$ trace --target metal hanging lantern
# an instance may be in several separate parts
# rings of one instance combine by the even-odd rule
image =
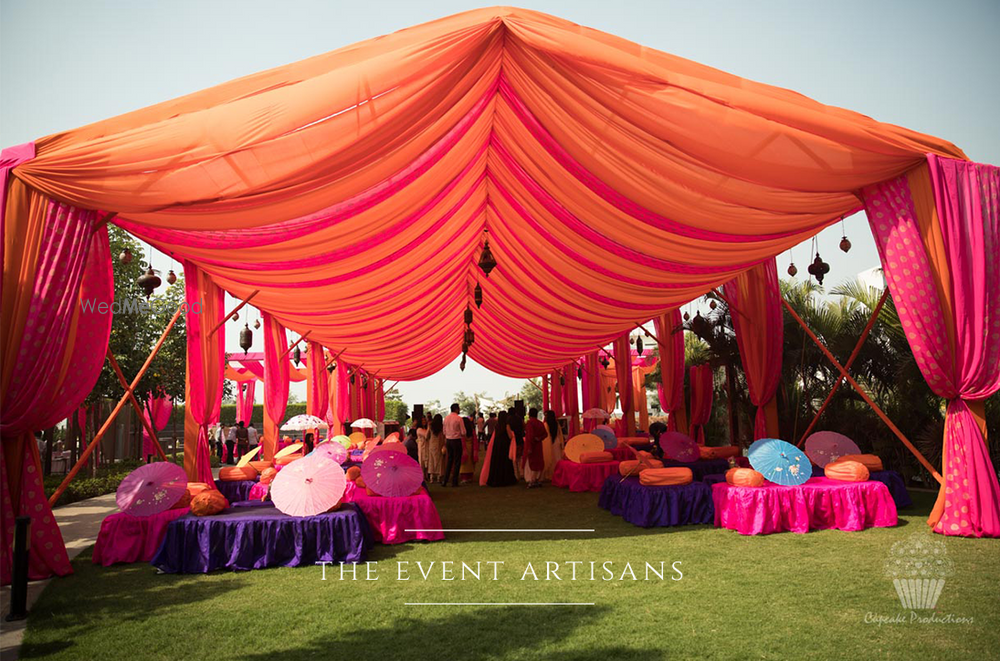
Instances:
[[[636,341],[636,347],[637,353],[641,356],[644,350],[642,338],[637,336]]]
[[[845,253],[849,252],[852,246],[851,241],[844,235],[839,245],[840,249]]]
[[[144,291],[147,298],[148,299],[156,288],[160,286],[161,280],[156,274],[154,270],[150,266],[144,275],[140,276],[137,280],[138,286]]]
[[[493,256],[489,246],[488,239],[486,239],[480,257],[478,264],[479,267],[488,278],[493,269],[497,266],[497,262]]]
[[[797,268],[794,263],[795,262],[791,262],[788,267],[787,272],[789,276],[794,277],[797,273],[798,272]]]
[[[578,367],[577,370],[577,374],[578,378],[582,379],[583,377],[583,371],[582,367]]]
[[[467,308],[464,313],[464,323],[470,326],[473,321],[473,313],[471,308]]]
[[[466,328],[464,335],[464,344],[470,346],[474,343],[474,331],[470,328]]]
[[[301,351],[297,344],[293,350],[292,350],[291,354],[296,367],[298,367],[301,361]]]
[[[254,327],[254,329],[259,329],[261,325],[259,318],[258,320],[255,320]]]
[[[239,317],[238,313],[234,312],[231,316],[231,320],[236,321],[240,318]]]
[[[331,364],[327,366],[327,370],[331,375],[337,368],[337,367],[336,363],[331,363]]]
[[[466,365],[467,356],[463,352],[462,358],[460,364],[460,370],[464,372]]]
[[[349,383],[353,386],[356,382],[356,375],[352,373],[349,377]]]
[[[245,328],[240,331],[239,338],[239,345],[244,351],[245,356],[251,346],[252,346],[253,334],[249,326],[245,324]]]
[[[477,307],[477,308],[481,308],[483,300],[483,294],[481,286],[478,283],[474,291],[474,301]]]
[[[118,256],[119,262],[123,264],[127,264],[131,262],[133,258],[133,255],[129,248],[125,248]]]
[[[717,304],[715,300],[714,299],[709,302],[709,307],[711,310],[715,310],[717,308]]]
[[[691,322],[691,328],[696,334],[701,335],[707,331],[710,324],[707,319],[700,314],[700,311],[696,311],[696,316]]]
[[[813,261],[808,268],[808,272],[815,277],[818,283],[822,285],[824,277],[830,270],[829,264],[822,260],[822,259],[817,251],[814,261]]]
[[[368,388],[369,381],[367,376],[363,376],[362,379],[362,389],[363,389],[367,390]]]
[[[166,278],[167,283],[171,285],[175,284],[177,280],[177,276],[173,270],[170,269]]]
[[[684,312],[683,316],[683,320],[686,322],[690,320],[690,316],[688,312]]]
[[[560,384],[560,386],[564,386],[566,385],[566,381],[564,376],[561,373],[559,378]]]
[[[609,361],[605,355],[600,358],[600,362],[606,370],[609,366]]]

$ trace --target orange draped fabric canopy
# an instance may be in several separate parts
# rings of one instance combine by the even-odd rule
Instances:
[[[899,175],[924,162],[927,153],[966,158],[950,143],[728,74],[547,15],[515,8],[484,8],[441,19],[37,141],[37,156],[14,170],[14,176],[49,197],[85,208],[118,213],[115,222],[179,260],[190,260],[237,298],[259,289],[253,303],[294,333],[302,334],[383,378],[414,379],[430,375],[456,358],[462,348],[465,308],[474,308],[472,358],[489,369],[511,376],[534,376],[562,366],[642,322],[706,292],[861,207],[856,190]],[[499,265],[487,279],[475,265],[486,237]],[[483,308],[475,310],[472,292],[478,283],[483,289]]]

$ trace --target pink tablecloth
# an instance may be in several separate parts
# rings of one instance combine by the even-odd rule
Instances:
[[[617,447],[609,450],[614,460],[619,461],[631,460],[637,458],[637,452],[629,445],[620,445]]]
[[[833,529],[856,531],[871,527],[891,527],[897,524],[897,512],[895,504],[887,487],[882,482],[843,482],[816,476],[801,486],[787,487],[768,483],[765,487],[737,487],[722,483],[712,485],[715,514],[715,526],[735,530],[745,535],[767,534],[787,531],[803,533],[813,530]]]
[[[415,540],[436,541],[444,539],[443,532],[416,531],[416,529],[440,530],[443,526],[432,500],[422,487],[416,495],[389,498],[380,496],[368,496],[363,489],[352,488],[354,484],[350,482],[343,498],[343,502],[353,502],[361,509],[368,521],[375,543],[396,544]]]
[[[171,509],[149,517],[136,517],[120,512],[107,516],[102,523],[92,555],[92,561],[96,564],[108,566],[118,563],[148,562],[154,557],[164,537],[168,523],[190,512],[188,508]]]
[[[560,487],[568,487],[570,491],[577,492],[592,491],[597,492],[601,491],[604,482],[608,476],[618,474],[619,461],[582,464],[564,459],[556,463],[552,479],[553,486]]]

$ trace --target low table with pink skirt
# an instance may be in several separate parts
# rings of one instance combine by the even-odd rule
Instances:
[[[621,462],[617,460],[607,462],[589,463],[579,463],[564,459],[556,463],[552,479],[552,485],[558,487],[568,487],[571,492],[601,491],[605,480],[611,475],[618,475],[618,467]]]
[[[897,525],[897,509],[886,485],[877,481],[845,482],[815,476],[800,486],[785,486],[769,483],[761,487],[745,487],[733,486],[724,482],[711,485],[715,512],[715,526],[735,530],[744,535],[753,535],[787,532],[805,533],[814,530],[837,529],[847,531],[857,531],[872,527],[891,527]]]
[[[189,513],[189,508],[185,507],[166,511],[150,516],[139,517],[120,512],[107,516],[102,523],[92,555],[92,563],[104,566],[110,566],[117,563],[149,562],[154,557],[165,535],[167,527],[171,522]]]
[[[426,541],[436,541],[444,539],[441,520],[434,504],[423,486],[413,495],[401,497],[372,496],[349,481],[343,498],[343,502],[354,502],[367,518],[375,543],[396,544],[417,540]]]

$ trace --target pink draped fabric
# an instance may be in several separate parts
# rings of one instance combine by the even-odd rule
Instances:
[[[596,350],[584,356],[582,360],[583,371],[582,388],[582,413],[592,408],[600,407],[600,392],[601,380],[600,373],[601,369]],[[600,423],[592,419],[583,419],[583,432],[590,432]]]
[[[741,274],[724,285],[725,294],[731,307],[731,314],[741,360],[747,380],[750,400],[757,408],[754,427],[754,439],[775,438],[779,435],[774,401],[781,375],[783,340],[783,308],[780,298],[776,261],[772,258]],[[768,408],[775,411],[769,415]]]
[[[897,525],[897,509],[886,484],[877,481],[843,482],[815,476],[803,485],[792,487],[768,483],[761,487],[737,487],[722,483],[711,485],[715,512],[715,526],[735,530],[744,535],[756,535],[783,532],[805,533],[814,530],[835,529],[849,531],[857,531],[873,527],[891,527]]]
[[[72,414],[94,386],[103,364],[111,326],[111,315],[98,313],[98,306],[113,301],[113,286],[106,228],[94,231],[97,213],[49,201],[45,213],[45,232],[39,243],[39,259],[29,289],[17,290],[19,273],[7,272],[15,260],[4,260],[2,287],[5,305],[23,295],[31,296],[22,328],[3,328],[3,348],[9,357],[15,348],[13,365],[5,366],[4,372],[12,375],[0,402],[0,436],[2,440],[0,480],[0,583],[10,583],[14,518],[20,515],[30,515],[32,536],[29,558],[29,579],[39,579],[72,573],[62,537],[56,524],[43,488],[41,462],[33,432],[52,426]],[[19,161],[29,159],[33,152],[25,147],[4,151],[0,159],[6,196],[6,172]]]
[[[343,498],[345,502],[353,502],[361,509],[369,523],[375,543],[398,544],[415,540],[436,541],[444,539],[444,534],[438,531],[443,527],[438,513],[432,499],[422,487],[417,494],[404,497],[394,497],[370,496],[357,488]]]
[[[577,364],[574,362],[566,365],[563,371],[566,379],[566,384],[563,390],[565,414],[569,417],[569,439],[580,433],[580,414],[578,398],[577,377]]]
[[[552,371],[549,376],[549,403],[550,409],[554,411],[557,418],[562,417],[564,413],[561,375],[556,371]]]
[[[633,403],[632,370],[632,352],[629,342],[629,333],[625,332],[614,341],[615,373],[617,379],[619,398],[624,424],[624,435],[630,437],[635,435],[635,419]]]
[[[711,416],[714,391],[713,372],[710,365],[704,364],[693,366],[689,370],[690,392],[691,399],[690,406],[690,436],[700,445],[705,445],[704,425],[708,422]]]
[[[207,274],[194,264],[186,261],[184,265],[187,310],[186,317],[187,349],[187,375],[185,405],[185,466],[189,480],[214,485],[211,467],[208,426],[219,421],[224,377],[225,351],[224,347],[225,335],[224,330],[208,335],[224,317],[224,293]]]
[[[349,419],[349,386],[347,376],[347,364],[338,361],[337,367],[330,376],[330,407],[328,411],[328,421],[331,426],[331,431],[333,435],[343,434],[344,428],[343,423]]]
[[[618,475],[618,468],[620,461],[615,461],[582,464],[564,459],[557,462],[552,477],[552,485],[556,487],[567,488],[572,492],[583,492],[588,491],[599,492],[607,478],[612,475]]]
[[[252,379],[241,384],[237,384],[237,422],[243,421],[246,426],[251,423],[255,398],[255,394],[257,379]]]
[[[377,387],[375,391],[375,421],[384,421],[385,417],[385,402],[384,379],[377,379]]]
[[[326,370],[323,346],[316,342],[309,342],[307,373],[307,413],[326,420],[329,403],[328,388],[328,374]]]
[[[159,432],[165,428],[170,418],[173,407],[173,399],[165,395],[158,395],[147,400],[143,415],[150,424],[154,431]],[[144,459],[152,455],[157,455],[156,449],[152,441],[152,439],[144,429],[143,432],[143,457]]]
[[[265,344],[264,411],[265,415],[263,448],[264,460],[271,460],[275,452],[280,433],[279,429],[286,411],[289,389],[289,380],[290,364],[286,357],[278,357],[285,353],[288,345],[285,328],[267,312],[262,314]]]
[[[542,374],[542,386],[543,408],[546,412],[551,409],[550,400],[550,378],[549,374]]]
[[[667,427],[670,432],[678,429],[676,412],[684,406],[684,366],[685,360],[684,335],[681,329],[682,321],[679,308],[659,316],[654,319],[655,331],[658,341],[658,349],[661,368],[661,380],[657,387],[657,392],[661,410],[668,415]]]
[[[1000,390],[1000,267],[997,263],[1000,245],[1000,168],[928,155],[928,166],[864,190],[866,209],[885,270],[887,283],[917,364],[934,393],[948,400],[942,470],[944,482],[931,522],[935,531],[947,535],[1000,537],[1000,488],[983,433],[972,409],[983,412],[983,400]]]
[[[106,567],[120,563],[148,562],[153,559],[165,535],[169,523],[189,513],[189,507],[168,510],[151,516],[138,517],[120,512],[109,515],[103,521],[92,554],[92,563]]]

